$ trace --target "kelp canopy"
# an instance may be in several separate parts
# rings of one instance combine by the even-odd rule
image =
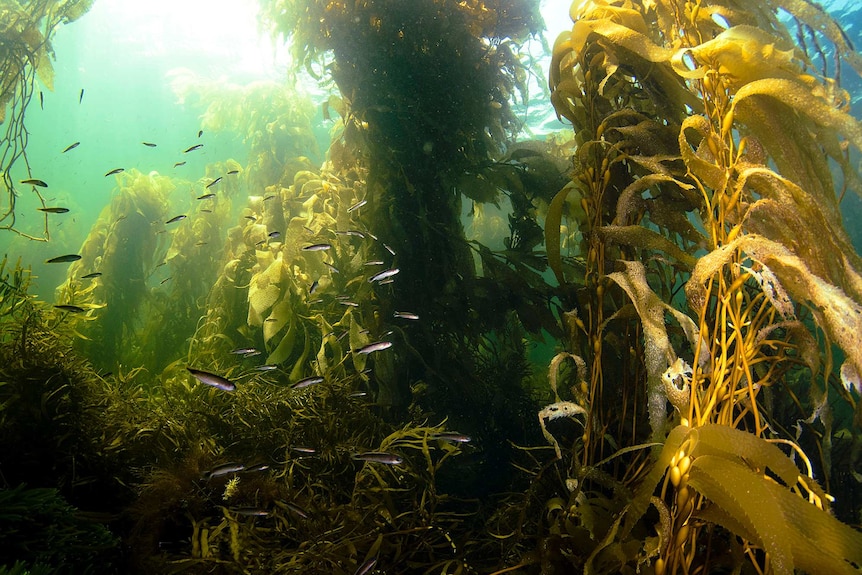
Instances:
[[[20,2],[13,0],[1,0],[0,5],[0,124],[6,123],[5,132],[0,141],[0,175],[2,179],[4,202],[0,207],[0,229],[13,231],[32,239],[49,240],[48,222],[46,217],[42,236],[34,236],[23,232],[15,227],[15,209],[16,197],[24,186],[14,184],[11,173],[19,161],[23,162],[27,175],[30,169],[26,153],[28,135],[24,122],[25,110],[37,89],[36,78],[49,90],[53,90],[54,71],[51,61],[53,54],[51,38],[58,26],[78,19],[89,10],[93,0],[27,0]],[[45,206],[38,188],[30,186],[40,201]]]

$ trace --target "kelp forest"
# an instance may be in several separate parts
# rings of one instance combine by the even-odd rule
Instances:
[[[68,271],[49,302],[32,295],[32,261],[9,252],[0,266],[0,573],[266,573],[482,575],[637,574],[854,574],[862,570],[862,262],[841,219],[844,201],[861,193],[862,122],[851,114],[851,86],[859,87],[862,59],[838,21],[810,0],[576,0],[570,7],[571,28],[547,44],[538,0],[260,0],[260,26],[292,55],[293,67],[283,81],[231,84],[188,76],[174,77],[174,93],[198,107],[201,134],[218,133],[242,143],[248,156],[215,160],[201,173],[184,176],[120,167],[106,174],[115,189],[77,251],[48,260]],[[25,112],[53,83],[51,37],[57,28],[85,17],[91,3],[83,0],[0,0],[0,168],[3,178],[2,233],[47,243],[65,208],[54,206],[30,167]],[[547,136],[532,137],[523,110],[549,104],[567,128]],[[39,200],[40,228],[21,225],[21,197]],[[312,79],[328,95],[317,103],[296,89],[298,76]],[[321,114],[330,137],[322,150],[312,125]]]

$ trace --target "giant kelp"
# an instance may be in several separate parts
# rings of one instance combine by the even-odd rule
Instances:
[[[838,395],[856,410],[851,391],[858,388],[859,261],[840,222],[839,202],[845,188],[858,189],[858,179],[849,162],[849,146],[860,147],[858,122],[847,114],[848,95],[840,88],[841,68],[862,69],[840,28],[821,10],[808,2],[768,3],[753,9],[732,1],[703,5],[699,2],[576,2],[572,6],[573,29],[556,40],[550,77],[555,109],[573,123],[576,137],[575,178],[551,203],[545,233],[550,265],[562,283],[569,273],[559,252],[563,213],[578,229],[587,267],[587,284],[576,292],[577,307],[571,315],[571,342],[592,368],[579,399],[588,410],[583,447],[576,449],[590,465],[609,447],[601,431],[613,427],[635,440],[648,437],[642,430],[646,415],[653,441],[665,441],[665,448],[625,513],[620,511],[584,564],[587,569],[606,570],[654,559],[655,573],[708,569],[712,555],[700,552],[703,544],[747,555],[758,569],[787,574],[796,566],[810,572],[850,572],[859,536],[827,515],[828,501],[814,479],[814,470],[829,485],[833,417],[827,398]],[[823,526],[814,538],[844,537],[846,550],[830,549],[830,565],[810,563],[799,533],[802,525],[790,516]],[[653,503],[661,518],[658,545],[632,546],[631,533],[663,476],[663,488]],[[808,467],[801,471],[781,454],[765,459],[771,441],[788,446]],[[621,368],[631,376],[611,384],[606,359],[613,354],[628,358]],[[605,411],[609,390],[622,391],[627,419]],[[750,512],[764,500],[772,501],[772,520],[761,521]],[[822,439],[814,452],[804,452],[798,443],[807,433]],[[631,461],[622,485],[633,485],[643,462]],[[779,6],[791,14],[795,37],[776,15]],[[833,371],[833,344],[844,351],[843,366]],[[715,523],[747,541],[744,545],[720,535]],[[774,490],[766,468],[781,476],[782,489]],[[799,420],[806,422],[796,435],[786,431]],[[564,528],[564,545],[579,532]],[[584,492],[577,486],[571,495],[576,503]],[[667,436],[668,423],[681,423]]]
[[[49,90],[53,90],[54,71],[51,61],[53,54],[51,39],[59,25],[76,20],[89,10],[93,0],[37,0],[18,2],[6,0],[0,3],[0,124],[6,122],[5,132],[0,142],[0,176],[6,197],[0,215],[0,229],[9,230],[31,239],[49,240],[48,220],[46,215],[41,233],[23,231],[17,227],[15,210],[16,198],[23,186],[14,184],[12,172],[20,168],[19,162],[23,162],[25,171],[29,174],[30,168],[26,152],[28,135],[24,122],[25,112],[35,92],[37,79]],[[45,202],[37,187],[30,186],[44,207]]]

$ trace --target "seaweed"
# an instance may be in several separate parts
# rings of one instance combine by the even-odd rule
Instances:
[[[857,534],[828,515],[829,501],[812,470],[828,485],[833,417],[828,398],[835,395],[855,411],[857,383],[858,260],[840,221],[839,203],[846,189],[859,188],[846,150],[859,147],[858,122],[847,113],[847,98],[839,83],[841,62],[860,72],[859,61],[837,24],[807,2],[769,3],[753,8],[733,3],[585,3],[572,4],[573,28],[555,42],[550,80],[556,112],[573,123],[576,144],[574,180],[552,199],[544,231],[549,263],[560,283],[571,282],[560,248],[564,217],[581,230],[579,250],[586,255],[586,282],[576,289],[570,343],[592,371],[578,402],[587,411],[584,436],[563,459],[580,457],[584,463],[624,461],[639,441],[665,444],[649,469],[641,458],[620,466],[612,484],[615,521],[590,535],[603,539],[584,563],[585,571],[606,572],[650,562],[656,574],[707,570],[720,561],[708,549],[724,549],[737,558],[748,557],[758,572],[839,572],[858,562],[848,543],[825,564],[809,562],[808,547],[799,538],[803,521],[821,526],[811,542],[828,549],[831,536],[858,540]],[[660,513],[659,545],[633,532],[651,504]],[[775,14],[779,6],[794,16],[797,27],[818,36],[818,43],[798,42]],[[802,450],[799,433],[787,431],[802,420],[821,440],[814,453]],[[606,357],[626,357],[623,369],[636,377],[609,378]],[[825,43],[835,55],[835,64],[812,71]],[[625,418],[606,410],[608,397],[622,392]],[[632,442],[628,449],[611,441],[604,430],[616,427]],[[785,445],[806,468],[804,474],[769,441]],[[843,351],[843,364],[833,372],[833,345]],[[618,489],[636,487],[628,506]],[[745,540],[741,546],[716,524]],[[577,482],[570,499],[588,489]],[[802,380],[809,399],[798,400]],[[842,173],[837,184],[831,169]]]
[[[6,122],[5,132],[0,140],[0,176],[5,197],[0,213],[0,230],[10,231],[31,240],[47,241],[51,238],[46,214],[41,232],[30,232],[23,230],[16,225],[16,204],[19,193],[13,180],[12,172],[21,161],[29,177],[30,167],[27,155],[28,132],[24,122],[26,110],[36,91],[36,78],[48,89],[53,91],[54,81],[52,37],[60,25],[75,21],[88,11],[94,0],[30,0],[23,2],[4,0],[0,5],[0,124]],[[29,187],[44,208],[45,200],[37,187]]]

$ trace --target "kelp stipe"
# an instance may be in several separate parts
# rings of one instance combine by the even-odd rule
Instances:
[[[577,145],[574,181],[552,201],[545,232],[550,265],[562,284],[567,272],[559,250],[562,216],[573,190],[582,197],[568,211],[569,230],[576,221],[582,232],[587,274],[572,332],[592,370],[583,460],[595,461],[603,443],[594,430],[630,427],[600,410],[609,379],[602,368],[608,345],[634,352],[633,374],[642,360],[646,378],[632,378],[622,398],[646,395],[651,437],[667,443],[632,504],[604,539],[607,550],[626,543],[662,476],[661,498],[653,501],[663,519],[659,545],[649,547],[655,573],[675,573],[707,568],[716,559],[700,549],[730,545],[749,557],[757,570],[788,574],[795,566],[810,572],[850,572],[859,560],[851,550],[826,544],[833,534],[857,549],[862,538],[827,515],[828,499],[813,480],[809,457],[828,486],[832,419],[827,395],[839,395],[856,410],[852,389],[859,391],[860,263],[843,229],[830,166],[840,168],[842,184],[857,191],[859,179],[850,166],[848,146],[861,146],[859,122],[847,114],[848,95],[839,87],[840,64],[850,64],[858,74],[862,67],[838,26],[808,2],[770,3],[752,9],[735,2],[608,2],[574,2],[573,29],[556,40],[550,75],[554,106],[574,125]],[[801,475],[787,459],[783,486],[776,491],[764,463],[744,449],[780,438],[809,469]],[[813,543],[835,551],[829,565],[809,562],[808,547],[799,542],[799,522],[784,528],[784,512],[820,524]],[[797,419],[806,421],[804,431],[823,435],[821,458],[805,453],[786,430]],[[750,517],[754,501],[742,488],[747,482],[772,503],[773,522]],[[795,38],[775,16],[779,5],[794,16]],[[606,336],[622,322],[629,336],[622,345]],[[842,348],[844,365],[833,374],[832,344]],[[742,547],[709,525],[718,524],[747,541]],[[721,448],[723,453],[691,454],[700,443]],[[799,379],[808,380],[809,400],[799,401]],[[630,299],[643,334],[632,333]],[[697,436],[719,426],[736,435]],[[796,418],[780,419],[794,401]],[[739,480],[722,484],[714,479],[724,474]],[[637,430],[637,406],[632,406],[631,421]],[[668,424],[682,423],[665,439]],[[686,302],[676,295],[684,284]],[[620,562],[636,561],[629,553]]]

